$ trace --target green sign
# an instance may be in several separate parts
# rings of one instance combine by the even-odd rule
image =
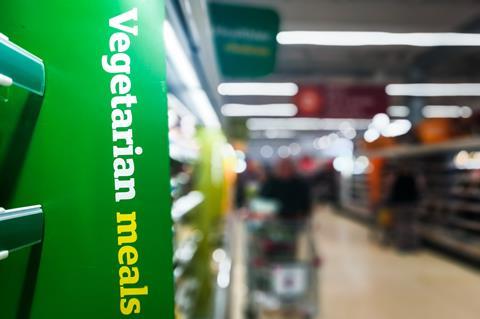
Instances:
[[[173,318],[172,230],[171,226],[165,60],[162,33],[165,6],[162,0],[81,1],[77,2],[50,0],[17,0],[0,2],[0,29],[11,41],[43,60],[46,74],[45,93],[43,98],[17,86],[10,87],[7,98],[0,102],[0,207],[11,208],[40,204],[43,208],[45,225],[43,244],[13,252],[6,260],[0,261],[0,319],[22,318],[43,319],[66,318]]]
[[[235,77],[255,77],[268,75],[274,71],[275,65],[277,44],[276,39],[279,29],[280,20],[278,14],[274,10],[263,8],[241,6],[212,3],[210,6],[210,13],[213,29],[217,57],[219,61],[221,70],[224,76]]]

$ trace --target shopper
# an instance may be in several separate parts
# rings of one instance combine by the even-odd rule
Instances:
[[[416,179],[411,170],[405,167],[400,167],[399,171],[392,184],[389,201],[393,214],[393,239],[397,248],[405,251],[415,249],[417,245],[417,239],[415,227],[416,217],[415,211],[419,196],[418,188]]]
[[[279,218],[305,218],[309,215],[311,208],[311,201],[310,190],[305,180],[300,177],[296,170],[294,163],[289,159],[283,159],[276,163],[273,175],[268,178],[261,189],[260,196],[263,197],[274,200],[279,203]]]
[[[238,176],[236,188],[236,204],[237,208],[242,208],[247,207],[251,199],[257,196],[261,186],[265,179],[265,172],[264,168],[260,162],[254,160],[247,159],[247,168],[243,173]]]

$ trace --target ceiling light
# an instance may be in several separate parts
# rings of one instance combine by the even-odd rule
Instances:
[[[283,145],[278,148],[277,153],[280,158],[287,158],[291,155],[289,146]]]
[[[390,119],[388,115],[383,113],[379,113],[374,116],[372,120],[372,127],[376,129],[377,131],[381,131],[385,128],[390,124]]]
[[[410,114],[410,110],[409,107],[400,105],[394,105],[387,108],[387,114],[392,117],[406,117]]]
[[[322,152],[325,158],[326,157],[350,156],[353,154],[354,146],[353,142],[350,140],[343,138],[337,138],[326,150],[325,148]]]
[[[177,73],[182,79],[183,83],[190,88],[197,88],[201,87],[200,82],[196,73],[179,40],[173,28],[169,22],[165,20],[164,25],[164,35],[166,46],[167,57],[171,62]]]
[[[292,104],[269,104],[257,105],[235,104],[225,104],[222,108],[222,113],[224,116],[233,117],[288,117],[295,116],[298,111],[296,105]]]
[[[366,142],[371,143],[375,141],[380,137],[380,133],[376,130],[372,128],[373,129],[368,129],[364,134],[364,138]]]
[[[357,133],[355,129],[353,128],[349,122],[346,121],[341,123],[339,128],[342,135],[346,138],[352,140],[357,136]]]
[[[302,150],[302,147],[297,143],[291,143],[289,147],[290,148],[290,152],[292,156],[296,156],[300,154]]]
[[[381,32],[342,31],[285,31],[279,33],[277,36],[278,43],[286,45],[311,45],[334,46],[385,46],[389,45],[404,46],[433,47],[436,46],[480,46],[480,34],[472,33],[403,33]]]
[[[295,96],[298,92],[298,86],[294,83],[221,83],[218,87],[218,94],[226,96]]]
[[[333,164],[334,169],[339,172],[343,175],[345,176],[349,176],[353,173],[354,167],[354,163],[353,159],[349,156],[339,156],[334,159]]]
[[[252,131],[273,130],[271,129],[282,130],[311,131],[321,130],[332,131],[338,130],[341,124],[346,121],[350,122],[353,128],[357,130],[365,130],[371,121],[367,119],[329,119],[307,118],[290,118],[286,119],[278,118],[252,118],[247,120],[247,128]]]
[[[273,156],[274,152],[273,148],[269,145],[265,145],[261,147],[260,153],[263,158],[271,158]]]
[[[335,141],[339,139],[339,136],[335,133],[331,133],[327,136],[331,145],[332,144],[335,142]]]
[[[473,112],[471,108],[467,106],[445,105],[427,105],[422,109],[422,113],[425,118],[467,118],[472,116]]]
[[[352,140],[356,138],[357,134],[356,130],[352,128],[344,132],[342,132],[343,136],[348,139]]]
[[[386,86],[386,93],[391,96],[422,96],[426,97],[431,96],[480,96],[480,83],[450,83],[446,84],[430,83],[412,83],[410,84],[391,84]]]
[[[296,135],[297,134],[293,131],[289,130],[273,130],[267,129],[264,133],[262,137],[262,138],[273,139],[291,139],[295,137]]]
[[[330,138],[327,136],[321,136],[323,137],[317,138],[315,139],[313,143],[314,148],[321,150],[329,148],[331,144],[330,142]]]
[[[181,77],[183,84],[187,87],[188,93],[188,97],[192,106],[195,106],[198,115],[206,127],[220,128],[220,123],[217,115],[205,91],[201,87],[201,85],[195,70],[176,35],[174,30],[169,22],[165,20],[164,25],[164,35],[168,60],[172,65],[176,72]]]
[[[206,127],[216,128],[220,128],[220,123],[217,115],[206,93],[203,89],[193,89],[190,91],[189,98],[191,99],[190,103],[198,108],[198,113],[203,122]]]
[[[395,120],[391,122],[388,126],[381,131],[381,134],[386,137],[397,137],[405,134],[409,132],[412,127],[412,123],[408,120],[404,119],[399,119],[401,120]]]

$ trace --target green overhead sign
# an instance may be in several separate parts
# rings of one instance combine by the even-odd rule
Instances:
[[[170,198],[165,56],[162,38],[164,0],[81,1],[77,2],[50,0],[16,0],[0,2],[0,29],[12,42],[42,59],[46,74],[44,97],[34,95],[20,86],[10,86],[7,99],[0,101],[0,207],[12,208],[41,203],[44,213],[44,237],[41,245],[12,252],[7,259],[0,261],[0,319],[26,318],[37,319],[76,318],[173,318],[172,229],[170,211]],[[23,63],[19,58],[7,63]],[[10,69],[23,69],[24,64]]]
[[[216,52],[222,74],[229,77],[256,77],[268,75],[274,71],[275,66],[277,46],[276,37],[278,33],[280,20],[276,11],[265,8],[252,7],[212,3],[210,6],[210,16],[213,29]]]

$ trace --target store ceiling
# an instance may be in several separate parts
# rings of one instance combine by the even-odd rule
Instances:
[[[281,31],[303,30],[330,31],[376,31],[399,32],[473,32],[480,31],[480,1],[472,0],[241,0],[215,0],[218,2],[274,8],[281,15]],[[367,81],[392,82],[405,80],[414,65],[419,64],[422,59],[429,61],[435,59],[433,67],[425,63],[426,75],[443,80],[471,79],[479,76],[480,58],[480,48],[468,48],[440,49],[393,46],[365,47],[336,47],[295,45],[279,47],[276,71],[270,78],[277,80],[286,79],[299,82],[315,82],[327,80],[346,81]]]
[[[300,83],[375,83],[382,84],[408,82],[480,82],[480,47],[457,47],[441,48],[437,47],[371,46],[351,47],[343,46],[279,45],[275,72],[268,77],[257,79],[248,78],[242,79],[221,78],[221,81],[284,81]],[[480,33],[480,1],[476,0],[213,0],[219,2],[239,5],[274,8],[281,17],[281,31],[365,31],[404,32],[451,32]],[[278,97],[244,97],[223,97],[223,103],[284,103],[286,98]],[[475,108],[480,106],[480,100],[476,98],[430,98],[428,103],[470,105]],[[405,98],[392,98],[390,103],[402,105],[407,102]]]

